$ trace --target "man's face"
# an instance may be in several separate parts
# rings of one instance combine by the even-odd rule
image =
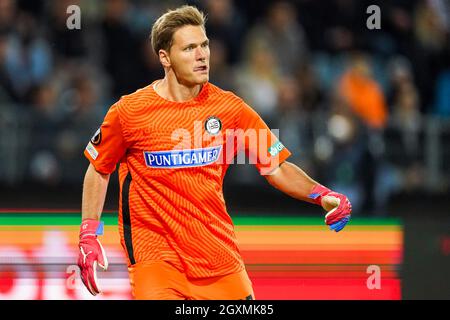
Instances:
[[[168,54],[171,68],[172,68],[179,82],[188,86],[203,84],[209,80],[209,62],[210,58],[209,41],[202,27],[189,25],[180,28],[173,34],[173,43]]]

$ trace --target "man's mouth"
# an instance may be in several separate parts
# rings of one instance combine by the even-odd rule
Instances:
[[[209,69],[208,68],[207,66],[198,66],[200,67],[195,67],[194,70],[194,72],[205,72]]]

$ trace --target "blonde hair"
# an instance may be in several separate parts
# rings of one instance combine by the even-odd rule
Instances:
[[[151,35],[151,44],[154,51],[158,56],[160,49],[169,51],[173,43],[173,34],[180,28],[187,25],[200,26],[205,30],[205,25],[206,17],[203,12],[199,11],[195,6],[184,5],[174,10],[169,10],[157,19],[152,28]]]

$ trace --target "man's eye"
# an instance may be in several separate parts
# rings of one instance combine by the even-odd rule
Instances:
[[[201,45],[203,46],[201,47],[205,48],[209,47],[209,44],[207,43],[205,43]]]
[[[185,47],[185,51],[189,51],[193,50],[193,47],[191,46],[186,48]]]

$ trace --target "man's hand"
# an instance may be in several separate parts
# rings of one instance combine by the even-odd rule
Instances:
[[[106,270],[108,266],[108,262],[103,248],[100,242],[97,238],[97,235],[103,234],[103,222],[92,219],[83,219],[80,229],[79,246],[79,251],[78,264],[82,281],[91,294],[95,296],[101,292],[98,285],[96,270],[98,265],[104,270]]]
[[[308,197],[314,200],[315,203],[322,206],[327,212],[325,216],[325,223],[330,226],[330,229],[338,232],[342,230],[350,220],[351,216],[352,207],[350,202],[346,196],[342,194],[337,193],[321,185],[316,185],[313,189],[311,193]]]

